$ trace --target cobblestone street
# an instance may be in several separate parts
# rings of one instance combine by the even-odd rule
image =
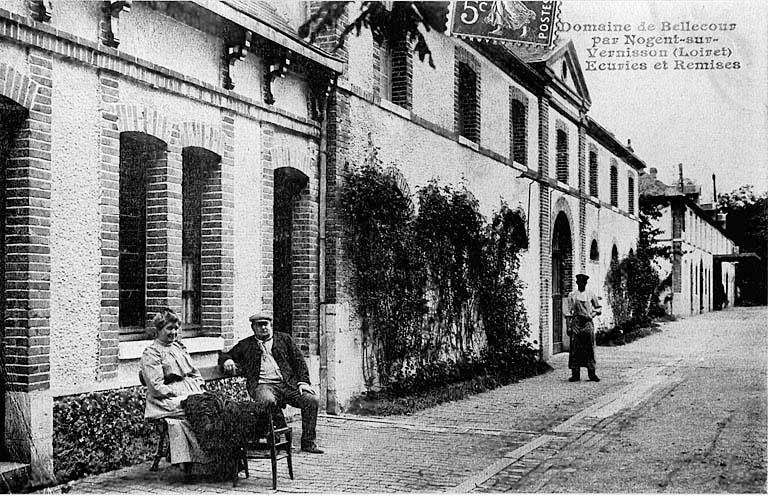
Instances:
[[[326,449],[326,455],[308,455],[298,451],[294,457],[295,480],[290,480],[283,461],[279,464],[278,493],[377,492],[766,492],[766,331],[766,308],[719,312],[665,324],[665,331],[618,348],[598,348],[598,372],[603,382],[567,383],[567,354],[559,354],[550,361],[555,371],[486,393],[407,416],[379,418],[349,416],[321,417],[318,428],[320,445]],[[250,479],[240,479],[237,488],[228,483],[183,483],[179,473],[165,464],[159,473],[149,473],[149,463],[81,480],[71,485],[72,493],[197,493],[272,492],[269,462],[250,462]]]

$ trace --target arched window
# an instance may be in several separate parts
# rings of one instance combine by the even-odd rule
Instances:
[[[611,255],[611,264],[613,264],[618,263],[619,259],[618,250],[616,245],[614,244],[612,248]]]
[[[556,176],[557,180],[564,183],[568,183],[569,170],[568,149],[568,135],[564,130],[558,129],[556,133]]]
[[[589,194],[594,197],[598,197],[598,166],[597,151],[590,151],[589,156]]]
[[[611,206],[618,207],[618,169],[615,160],[612,160],[610,171],[610,202]]]
[[[597,240],[593,239],[591,243],[590,252],[590,260],[594,262],[598,262],[599,260],[599,250]]]
[[[628,211],[631,215],[635,213],[635,193],[634,189],[635,187],[634,183],[634,179],[631,175],[628,179]]]

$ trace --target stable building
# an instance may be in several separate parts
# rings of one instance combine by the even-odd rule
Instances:
[[[602,325],[613,325],[603,285],[612,260],[618,260],[635,247],[638,234],[638,177],[645,164],[631,149],[587,114],[592,102],[572,41],[550,49],[532,49],[467,41],[433,32],[425,33],[436,67],[420,62],[407,44],[377,43],[366,29],[358,36],[350,36],[336,53],[348,67],[338,80],[329,124],[328,185],[329,206],[324,313],[328,333],[326,343],[329,404],[343,404],[366,387],[360,365],[363,361],[362,337],[355,309],[343,244],[330,233],[343,231],[338,205],[333,205],[343,181],[345,164],[362,164],[373,146],[382,163],[398,165],[410,192],[436,178],[442,184],[464,185],[477,197],[482,215],[489,217],[502,200],[521,213],[528,230],[529,248],[521,257],[520,276],[525,285],[523,295],[531,330],[530,338],[544,359],[569,349],[562,302],[574,286],[574,276],[581,271],[590,275],[590,287],[602,297],[606,310]],[[327,36],[323,46],[332,47],[339,32]]]
[[[722,309],[734,305],[736,294],[736,264],[742,257],[737,246],[724,229],[725,217],[707,209],[700,203],[701,187],[689,180],[681,178],[674,186],[669,186],[657,178],[657,168],[651,168],[649,173],[641,176],[641,202],[656,206],[660,209],[661,217],[655,221],[655,227],[661,231],[657,240],[671,248],[671,261],[660,261],[662,276],[670,282],[660,296],[660,302],[671,316],[688,316]]]

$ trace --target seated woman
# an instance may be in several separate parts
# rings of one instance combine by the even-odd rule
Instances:
[[[186,472],[191,472],[192,463],[204,463],[208,461],[184,415],[184,411],[180,403],[190,395],[203,392],[202,387],[204,382],[185,347],[178,339],[180,327],[180,319],[172,310],[166,308],[156,314],[153,320],[156,340],[144,350],[141,360],[141,372],[147,388],[145,419],[165,419],[168,425],[171,462],[175,464],[182,464]]]

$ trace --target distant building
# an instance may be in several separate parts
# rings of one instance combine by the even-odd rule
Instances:
[[[659,299],[670,314],[677,316],[693,315],[732,306],[735,300],[735,264],[739,257],[739,250],[733,240],[728,237],[724,227],[724,215],[716,216],[713,206],[699,204],[701,187],[688,179],[683,179],[673,186],[669,186],[657,178],[657,169],[651,168],[649,172],[640,176],[640,202],[660,207],[662,215],[655,226],[662,231],[658,239],[672,248],[671,262],[662,262],[662,277],[668,277],[669,285]]]

